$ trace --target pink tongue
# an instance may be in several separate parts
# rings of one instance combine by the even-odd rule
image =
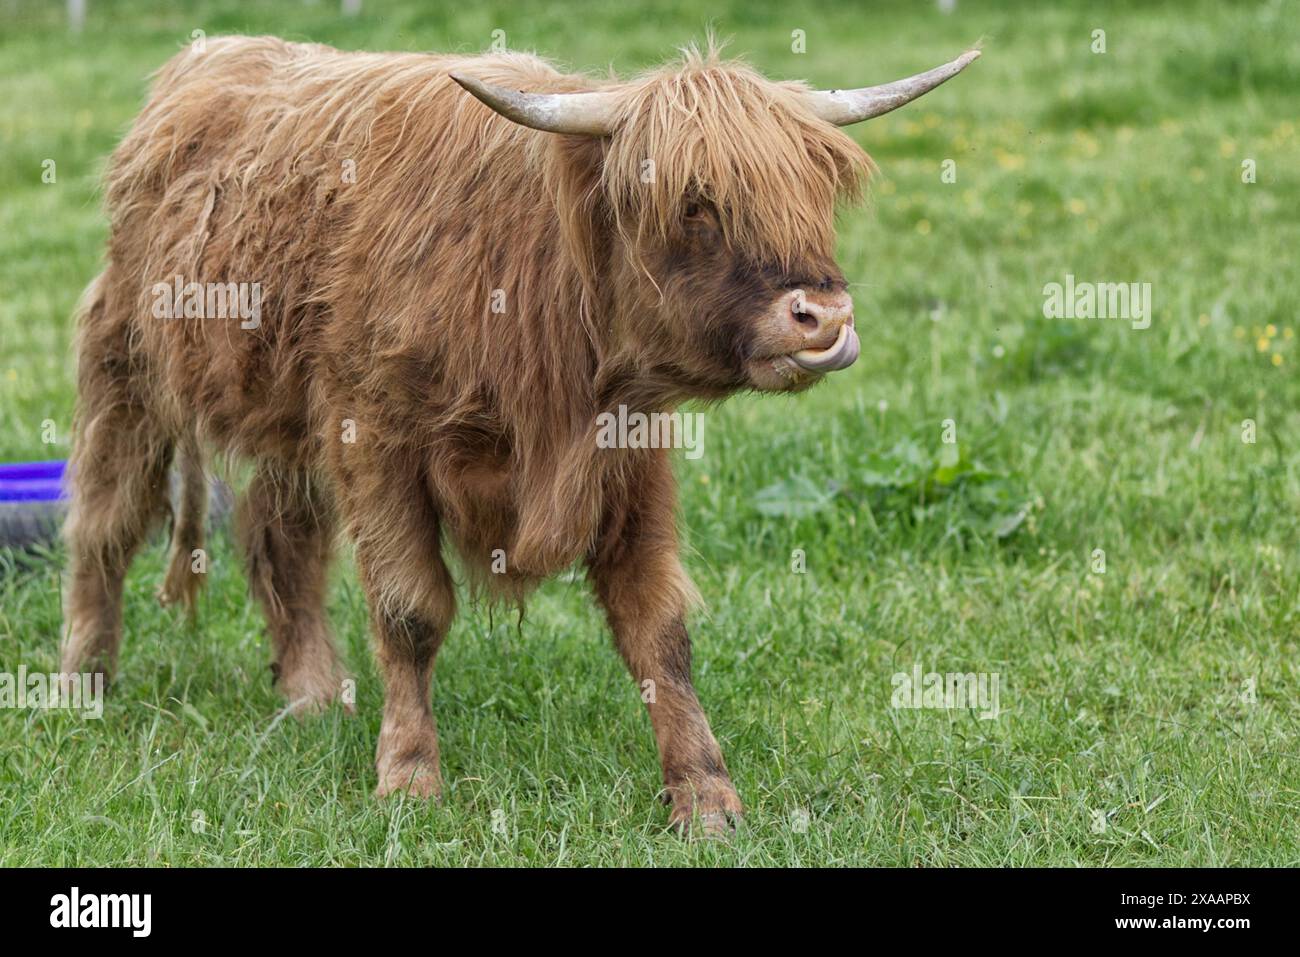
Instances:
[[[819,372],[836,371],[850,366],[858,357],[860,350],[860,341],[853,327],[845,323],[841,328],[836,341],[829,348],[822,350],[802,350],[792,354],[791,359],[800,367],[808,371]]]

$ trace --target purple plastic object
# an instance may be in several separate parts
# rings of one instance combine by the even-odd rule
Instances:
[[[0,502],[55,502],[64,500],[66,493],[62,482],[67,462],[62,460],[0,465]]]

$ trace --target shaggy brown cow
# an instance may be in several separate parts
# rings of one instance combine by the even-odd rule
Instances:
[[[184,479],[162,599],[192,602],[199,581],[189,557],[202,543],[204,449],[253,461],[257,470],[241,499],[239,524],[252,590],[267,616],[279,686],[300,707],[322,707],[338,696],[343,677],[324,611],[326,573],[338,522],[354,542],[387,694],[377,749],[378,791],[438,795],[441,784],[430,688],[435,655],[452,621],[456,599],[442,544],[453,546],[472,581],[492,595],[517,600],[543,578],[582,562],[633,678],[656,689],[649,707],[674,825],[721,829],[742,807],[691,683],[691,648],[683,618],[695,594],[678,560],[672,472],[664,449],[600,448],[593,435],[602,410],[668,411],[689,397],[720,398],[738,390],[799,391],[858,355],[847,287],[832,257],[836,198],[855,195],[870,160],[838,127],[893,109],[953,76],[978,54],[885,87],[817,93],[798,83],[775,83],[710,51],[625,82],[597,83],[524,55],[450,56],[348,53],[270,38],[226,38],[178,55],[162,69],[150,100],[110,162],[107,195],[112,227],[105,272],[88,289],[79,320],[79,362],[64,671],[112,671],[119,646],[123,574],[142,539],[167,510],[166,472],[177,457]],[[246,307],[233,318],[213,318],[209,283]]]

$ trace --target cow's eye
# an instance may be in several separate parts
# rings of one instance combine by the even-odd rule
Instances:
[[[719,222],[716,210],[707,199],[687,199],[682,208],[682,224],[694,233],[713,233],[719,229]]]

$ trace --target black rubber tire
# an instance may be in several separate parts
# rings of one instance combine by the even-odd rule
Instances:
[[[48,548],[56,544],[67,509],[66,501],[31,501],[27,502],[0,502],[0,548],[25,550],[40,546]],[[210,530],[214,530],[227,522],[233,509],[233,492],[227,484],[216,478],[210,482],[208,520]],[[179,476],[174,473],[171,478],[171,500],[175,502],[179,486]]]
[[[37,545],[50,545],[56,539],[66,511],[66,505],[62,502],[0,502],[0,547],[24,549]]]

